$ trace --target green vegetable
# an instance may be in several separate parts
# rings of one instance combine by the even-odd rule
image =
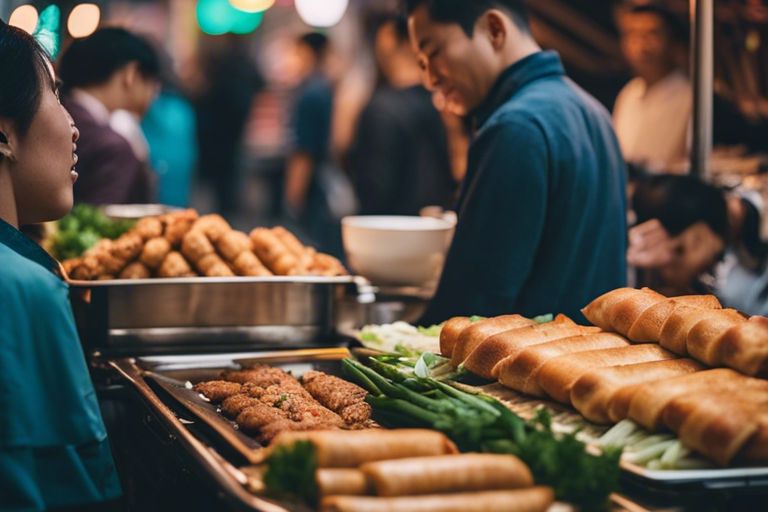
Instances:
[[[471,323],[475,323],[482,320],[486,319],[486,317],[479,316],[475,315],[474,315],[469,318],[469,319]]]
[[[426,336],[433,337],[439,337],[442,327],[442,323],[437,325],[433,325],[429,327],[423,327],[421,326],[417,327],[418,332]]]
[[[553,486],[559,499],[569,501],[587,510],[599,510],[605,507],[609,494],[618,488],[620,448],[607,447],[599,457],[588,453],[584,444],[576,438],[576,433],[560,436],[551,431],[551,418],[545,409],[538,410],[535,420],[525,422],[501,403],[489,396],[470,393],[446,382],[423,376],[442,357],[425,353],[420,357],[413,370],[398,367],[370,357],[370,368],[357,361],[344,360],[345,368],[355,369],[347,374],[366,388],[372,383],[380,392],[369,395],[366,399],[372,406],[377,419],[382,425],[394,427],[417,426],[439,430],[451,438],[462,451],[487,451],[517,455],[529,466],[538,484]],[[409,371],[413,374],[403,377]]]
[[[376,343],[381,343],[381,341],[375,333],[368,331],[362,331],[360,334],[360,339],[363,341],[371,342]]]
[[[297,495],[309,502],[315,503],[317,496],[317,487],[315,477],[317,466],[317,460],[314,445],[308,441],[299,441],[289,446],[280,446],[275,449],[266,461],[267,468],[264,477],[265,486],[272,495]]]
[[[93,246],[102,238],[116,239],[133,227],[134,222],[126,220],[113,220],[109,218],[99,209],[89,205],[79,204],[66,216],[58,222],[58,230],[51,240],[51,251],[54,256],[61,260],[78,257]]]
[[[533,318],[534,321],[540,324],[552,322],[554,318],[554,314],[548,314],[539,316]]]

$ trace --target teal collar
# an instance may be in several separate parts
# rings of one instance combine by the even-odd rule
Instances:
[[[52,257],[36,243],[18,230],[0,218],[0,242],[8,247],[20,255],[42,266],[58,276],[59,265],[57,261]]]

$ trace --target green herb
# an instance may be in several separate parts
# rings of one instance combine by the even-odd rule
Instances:
[[[317,460],[314,445],[308,441],[299,441],[289,446],[278,446],[269,457],[266,462],[267,467],[264,477],[264,484],[272,495],[297,495],[309,502],[314,503],[317,498],[317,487],[315,477],[317,466]]]
[[[113,220],[109,218],[99,209],[89,205],[79,204],[66,216],[58,222],[58,231],[51,239],[51,251],[54,256],[61,260],[78,257],[93,246],[102,238],[116,239],[133,227],[134,222],[126,220]]]
[[[433,337],[439,337],[442,327],[442,323],[437,325],[433,325],[429,327],[420,327],[422,326],[417,327],[418,332],[426,336]]]
[[[482,320],[484,320],[487,318],[480,316],[474,315],[469,318],[469,319],[471,323],[475,323]]]
[[[541,315],[533,318],[534,321],[540,324],[548,323],[554,320],[554,315],[552,314],[547,314],[545,315]]]
[[[487,451],[517,455],[529,466],[538,484],[553,486],[558,498],[576,504],[584,510],[600,510],[605,507],[609,494],[618,488],[620,448],[606,447],[599,456],[588,453],[584,444],[576,438],[576,433],[560,436],[552,431],[550,414],[544,409],[539,410],[533,421],[525,422],[501,403],[489,396],[469,393],[447,382],[424,376],[442,358],[425,352],[418,360],[413,371],[369,357],[370,368],[357,361],[344,359],[344,367],[349,370],[348,375],[372,393],[366,399],[372,406],[376,417],[383,425],[393,427],[415,426],[439,430],[451,438],[462,451]]]
[[[381,341],[375,333],[370,331],[365,331],[365,330],[360,333],[360,339],[363,341],[378,343],[381,343]]]

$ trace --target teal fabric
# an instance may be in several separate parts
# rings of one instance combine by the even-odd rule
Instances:
[[[56,275],[57,264],[47,253],[13,227],[0,220],[0,510],[39,510],[55,507],[84,505],[117,498],[121,492],[96,396],[78,338],[68,296],[68,286]]]

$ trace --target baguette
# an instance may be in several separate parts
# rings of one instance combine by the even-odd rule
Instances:
[[[718,347],[718,358],[722,363],[747,375],[755,376],[768,377],[768,318],[762,317],[752,317],[746,322],[738,324],[727,331],[723,336]]]
[[[521,460],[512,455],[480,454],[469,454],[411,458],[373,462],[362,465],[360,469],[365,475],[378,496],[407,496],[456,492],[510,489],[529,487],[533,485],[533,478],[529,469]]]
[[[538,384],[538,373],[543,364],[549,360],[562,355],[600,349],[615,348],[629,345],[627,341],[617,333],[597,333],[567,337],[525,348],[506,358],[497,365],[499,382],[505,386],[535,396],[543,396],[544,392]]]
[[[686,351],[694,358],[710,366],[717,366],[722,364],[720,353],[720,347],[724,334],[733,327],[747,321],[745,317],[733,309],[723,309],[710,312],[708,316],[694,325],[689,331],[686,338]]]
[[[549,323],[533,325],[499,333],[483,341],[464,361],[464,367],[475,374],[488,379],[497,378],[498,374],[497,364],[505,358],[516,355],[525,348],[558,339],[589,333],[599,332],[599,328],[575,325],[571,322],[560,319]]]
[[[458,337],[451,354],[451,362],[454,367],[458,367],[475,348],[483,341],[493,335],[506,331],[517,328],[536,324],[536,322],[519,315],[505,315],[497,317],[490,318],[476,322],[462,330]]]
[[[469,317],[453,317],[445,322],[441,330],[439,339],[440,341],[440,350],[442,355],[449,358],[452,356],[453,349],[457,342],[460,333],[467,327],[473,323]]]
[[[554,500],[554,493],[550,487],[533,487],[527,489],[434,495],[387,498],[376,497],[334,496],[323,499],[321,507],[321,512],[486,512],[510,511],[519,512],[543,512],[549,509]]]
[[[612,419],[609,414],[609,410],[614,399],[620,390],[645,382],[660,380],[704,370],[703,366],[691,359],[673,359],[594,369],[584,374],[576,381],[571,391],[570,398],[572,404],[585,418],[596,423],[605,424],[610,423]],[[620,395],[620,400],[627,400]]]
[[[660,337],[662,328],[667,318],[678,304],[682,304],[703,309],[720,309],[722,306],[714,295],[693,295],[691,296],[682,296],[669,299],[658,303],[645,310],[637,319],[628,332],[627,337],[634,342],[658,342]]]
[[[560,356],[550,360],[541,367],[538,376],[539,385],[550,397],[562,403],[569,404],[571,390],[575,382],[584,374],[591,370],[596,368],[670,359],[676,358],[673,354],[656,345],[647,344],[618,348],[595,350]]]
[[[662,415],[667,405],[675,398],[700,391],[723,390],[737,391],[739,387],[745,384],[747,378],[732,370],[723,368],[718,368],[667,379],[640,384],[633,392],[630,402],[627,417],[633,420],[650,431],[658,431],[662,425]]]

